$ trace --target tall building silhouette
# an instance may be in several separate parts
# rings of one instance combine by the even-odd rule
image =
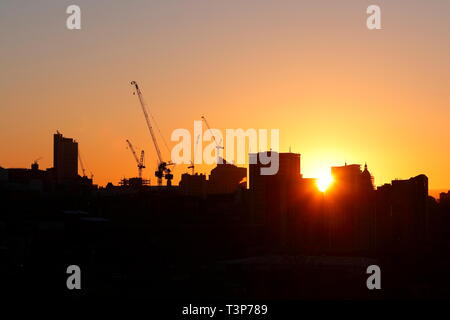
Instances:
[[[78,143],[73,139],[64,137],[62,134],[58,132],[54,135],[54,161],[53,159],[54,172],[56,180],[59,183],[76,179],[78,175]]]
[[[374,199],[374,193],[373,178],[368,169],[366,164],[362,172],[360,164],[346,164],[343,166],[336,166],[331,168],[331,172],[334,180],[333,184],[326,196],[328,216],[327,220],[330,240],[330,248],[333,252],[340,253],[352,254],[373,249],[375,245],[374,232],[374,228],[375,210],[373,209]]]
[[[427,237],[429,217],[428,212],[428,177],[422,174],[407,180],[393,180],[391,184],[386,184],[377,188],[377,237],[383,251],[389,250],[417,252],[425,244]]]
[[[290,227],[292,226],[292,217],[297,215],[301,177],[300,166],[300,154],[292,153],[278,153],[279,167],[277,174],[271,175],[261,175],[261,168],[271,166],[262,163],[261,159],[265,156],[266,152],[249,154],[251,161],[249,167],[251,203],[251,215],[254,223],[262,223],[268,226],[268,238],[269,246],[284,248],[288,247],[290,240],[288,236]],[[273,151],[267,151],[267,155],[273,158]]]
[[[426,238],[426,233],[428,225],[427,209],[428,187],[428,179],[424,174],[405,180],[396,180],[392,181],[392,208],[394,220],[393,225],[395,232],[395,243],[403,248],[409,248],[416,250],[418,246],[423,245]]]

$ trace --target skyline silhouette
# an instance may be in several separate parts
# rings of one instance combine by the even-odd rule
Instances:
[[[366,5],[356,0],[344,3],[289,1],[281,7],[275,1],[215,3],[200,2],[172,5],[162,1],[135,1],[133,5],[117,1],[106,7],[95,1],[79,3],[86,17],[84,29],[69,32],[64,25],[66,6],[47,0],[24,5],[8,0],[0,4],[0,28],[3,32],[4,48],[0,54],[5,63],[0,84],[2,116],[0,120],[0,150],[15,150],[1,153],[0,167],[28,167],[33,160],[39,158],[42,167],[52,167],[52,143],[46,137],[58,129],[70,137],[76,137],[82,146],[81,152],[87,167],[101,186],[134,175],[135,167],[123,139],[131,139],[138,149],[148,152],[148,164],[154,164],[156,156],[128,81],[135,79],[142,84],[151,110],[167,140],[174,128],[191,128],[193,121],[205,113],[214,128],[281,128],[281,151],[291,150],[304,154],[303,169],[304,176],[315,177],[332,166],[347,162],[369,163],[379,186],[396,178],[405,179],[417,173],[426,172],[430,180],[430,189],[450,189],[449,153],[440,141],[450,140],[448,126],[450,94],[446,88],[450,75],[447,67],[450,50],[442,39],[448,39],[450,3],[429,4],[422,1],[383,2],[383,30],[369,31],[365,25]],[[185,169],[175,168],[175,181],[179,180]]]
[[[271,302],[294,302],[294,318],[305,314],[300,302],[322,301],[312,306],[315,312],[326,309],[326,301],[368,300],[373,301],[450,299],[450,151],[448,147],[450,110],[450,1],[397,0],[361,1],[300,0],[192,1],[155,0],[109,1],[78,0],[76,4],[51,0],[31,1],[1,0],[0,21],[2,74],[0,81],[0,294],[28,306],[25,300],[107,301],[141,299],[167,311],[181,317],[201,310],[219,317],[231,311],[228,302],[243,306],[268,302],[267,317],[274,318]]]
[[[56,154],[57,142],[60,138],[76,145],[73,155],[71,159],[70,169],[72,177],[78,176],[88,178],[95,182],[93,173],[90,170],[90,177],[86,173],[86,169],[78,149],[78,143],[76,139],[66,138],[58,131],[54,136],[53,164],[57,169],[57,162],[61,155]],[[318,191],[325,192],[332,186],[335,178],[335,174],[333,174],[333,168],[338,168],[335,164],[315,177],[305,177],[315,180]],[[200,163],[194,166],[185,164],[176,164],[183,168],[179,178],[175,180],[176,187],[182,182],[183,176],[190,172],[207,177],[207,169],[212,168],[218,164],[209,165]],[[114,181],[107,179],[107,183],[103,185],[96,183],[97,186],[102,188],[110,184],[116,185],[130,183],[128,180],[142,178],[135,175],[131,175],[127,177],[123,176],[120,180]],[[148,170],[149,174],[143,174],[143,180],[146,185],[157,185],[155,176],[150,173],[157,169],[156,163],[153,167],[149,166]],[[446,193],[449,189],[440,189],[428,190],[429,195],[439,200],[441,193]],[[378,185],[375,182],[375,177],[371,175],[373,187],[376,189],[397,180],[402,180],[396,177],[389,182]],[[249,171],[251,152],[244,163],[241,167]],[[39,161],[44,157],[40,157],[31,163],[31,168],[40,166]],[[1,169],[17,169],[22,169],[16,166],[8,168],[0,166]],[[422,173],[416,171],[410,175],[418,175]],[[245,137],[247,145],[249,138]],[[46,168],[47,171],[52,170],[51,166],[50,168]],[[364,166],[367,170],[367,161]],[[145,165],[140,171],[145,170]],[[56,173],[61,170],[55,169]],[[356,166],[357,164],[352,164],[351,166]],[[199,166],[203,170],[198,170]],[[245,149],[248,150],[248,144]],[[347,160],[344,165],[347,166]],[[23,171],[28,168],[22,168]],[[247,186],[247,180],[244,185]],[[221,152],[225,153],[225,149]],[[225,164],[228,162],[223,160]],[[363,165],[358,164],[359,167]],[[284,152],[278,152],[281,154]]]
[[[31,296],[37,292],[43,297],[107,297],[167,299],[256,299],[355,299],[448,298],[449,277],[444,276],[449,257],[450,229],[450,191],[441,194],[438,202],[428,195],[428,177],[422,174],[403,180],[395,180],[376,189],[368,165],[348,164],[332,167],[333,182],[325,192],[320,192],[316,179],[302,177],[301,155],[293,152],[279,153],[279,169],[274,175],[263,175],[261,169],[269,165],[261,159],[276,151],[261,152],[249,155],[255,160],[247,170],[224,161],[216,165],[208,177],[194,172],[184,174],[180,186],[168,185],[150,186],[137,177],[123,183],[99,188],[89,177],[77,175],[78,142],[57,132],[53,135],[55,167],[41,170],[35,161],[29,169],[0,169],[0,199],[5,208],[0,215],[2,259],[0,276],[7,284],[1,289],[11,296]],[[83,276],[81,296],[65,289],[64,268],[74,263],[88,276]],[[369,265],[380,266],[383,273],[383,291],[374,293],[366,288],[365,271]]]

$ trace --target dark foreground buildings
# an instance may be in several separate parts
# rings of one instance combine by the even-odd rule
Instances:
[[[300,171],[300,155],[291,153],[279,153],[280,170],[277,174],[270,176],[259,176],[260,163],[250,165],[250,182],[251,216],[254,222],[265,224],[269,228],[270,244],[282,251],[354,255],[388,254],[403,252],[423,252],[433,237],[429,210],[428,179],[424,174],[407,180],[395,180],[375,190],[373,183],[373,178],[366,165],[361,170],[361,165],[353,164],[330,168],[334,181],[330,188],[325,193],[318,193],[314,179],[304,179]],[[254,157],[259,158],[259,154],[255,154]]]
[[[57,134],[55,138],[55,169],[40,170],[36,163],[31,169],[0,169],[0,202],[3,206],[0,217],[0,280],[6,284],[1,287],[12,295],[89,297],[176,298],[256,298],[274,299],[449,297],[450,277],[446,274],[450,263],[449,237],[450,196],[442,194],[439,202],[428,196],[428,179],[421,175],[375,188],[368,167],[352,164],[331,168],[335,183],[325,192],[318,192],[315,179],[304,178],[301,172],[301,155],[294,153],[279,153],[279,171],[273,175],[260,175],[260,153],[250,155],[256,161],[248,167],[248,190],[245,186],[247,176],[246,169],[225,163],[214,168],[209,177],[200,174],[184,175],[179,187],[153,187],[143,185],[75,188],[83,184],[83,177],[75,176],[77,144]],[[379,264],[383,273],[383,292],[368,291],[365,285],[367,265]],[[67,291],[65,268],[72,264],[80,265],[83,275],[83,291]]]
[[[430,232],[430,215],[428,201],[428,178],[424,175],[420,175],[406,180],[395,180],[390,184],[383,185],[377,189],[376,195],[377,199],[376,204],[378,249],[383,252],[390,251],[398,252],[399,251],[417,252],[423,250],[433,236]]]
[[[208,194],[209,195],[228,194],[233,193],[238,189],[246,189],[247,168],[239,167],[228,162],[223,158],[216,166],[216,167],[212,169],[208,180],[204,174],[183,174],[179,184],[181,192],[186,195],[195,195],[204,197]]]
[[[0,169],[0,181],[5,189],[11,191],[36,192],[40,193],[47,192],[56,192],[64,190],[75,193],[79,192],[80,190],[92,187],[92,180],[85,176],[78,176],[78,144],[74,139],[65,137],[58,132],[53,135],[53,167],[42,170],[39,167],[38,159],[34,161],[29,168],[16,168]]]

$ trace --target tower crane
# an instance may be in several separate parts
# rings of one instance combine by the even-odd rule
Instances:
[[[40,157],[36,159],[33,161],[33,164],[38,164],[38,161],[42,159],[44,157]]]
[[[142,178],[142,171],[145,167],[144,162],[144,150],[141,151],[140,158],[138,158],[138,157],[133,146],[129,140],[126,140],[127,143],[136,161],[138,170],[138,174],[139,178]]]
[[[194,160],[189,161],[191,162],[190,166],[186,167],[189,169],[191,169],[191,175],[194,175],[195,173],[195,167]],[[200,135],[198,135],[196,141],[195,147],[197,147],[198,143],[199,143]],[[195,148],[194,151],[195,153]]]
[[[83,173],[83,177],[87,177],[86,172],[87,171],[82,160],[81,154],[79,150],[78,151],[78,158],[82,172]],[[90,172],[90,179],[93,180],[93,175],[91,171]]]
[[[136,81],[132,81],[131,84],[135,88],[136,92],[135,92],[138,96],[139,100],[146,122],[148,128],[156,151],[158,163],[157,170],[155,171],[155,175],[157,178],[157,182],[160,187],[162,184],[162,180],[164,177],[167,181],[167,186],[171,186],[171,181],[173,178],[173,174],[171,174],[171,170],[168,166],[175,165],[169,161],[164,161],[159,147],[157,141],[154,131],[149,118],[145,102],[142,95],[141,91]]]
[[[41,159],[42,159],[42,157],[38,157],[40,158],[35,159],[32,164],[31,167],[33,170],[37,170],[39,167],[38,161]]]
[[[83,173],[83,177],[86,177],[86,172],[81,156],[80,152],[78,150],[78,159]]]
[[[224,149],[222,145],[221,147],[222,140],[219,142],[217,142],[217,141],[211,129],[211,128],[208,123],[205,116],[201,116],[201,118],[204,122],[207,127],[211,132],[214,143],[215,141],[217,152],[217,159],[219,159],[220,155],[220,149]]]
[[[195,173],[195,166],[193,161],[191,161],[191,165],[186,168],[191,169],[191,175],[194,175]]]

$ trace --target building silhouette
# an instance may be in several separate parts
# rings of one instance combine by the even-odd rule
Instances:
[[[450,192],[441,194],[439,202],[428,196],[428,177],[420,175],[404,180],[396,180],[375,189],[372,175],[366,165],[352,164],[330,168],[335,182],[324,192],[319,192],[316,179],[302,177],[301,155],[296,153],[276,153],[272,151],[250,154],[249,189],[245,189],[246,169],[225,162],[212,169],[209,179],[203,174],[183,174],[179,186],[164,187],[146,186],[139,180],[127,179],[125,185],[94,188],[88,178],[77,176],[77,142],[58,133],[54,136],[55,168],[41,170],[37,162],[32,163],[30,168],[0,168],[0,203],[4,204],[0,213],[0,277],[8,282],[4,287],[9,294],[55,296],[74,293],[65,291],[66,274],[62,268],[67,262],[79,264],[90,276],[83,294],[87,297],[110,296],[161,298],[247,297],[254,298],[349,298],[374,297],[365,287],[367,264],[377,264],[383,267],[383,297],[409,297],[414,289],[426,286],[421,296],[447,297],[450,280],[448,276],[450,228]],[[276,159],[277,154],[279,170],[273,175],[261,175],[261,169],[272,164],[263,164],[263,155]]]
[[[180,190],[182,194],[192,196],[198,196],[205,197],[207,193],[207,182],[206,175],[197,173],[193,174],[184,173],[181,177],[179,184]]]
[[[383,251],[406,252],[418,252],[426,245],[428,238],[427,234],[429,230],[428,181],[428,177],[422,174],[406,180],[393,180],[391,184],[385,184],[377,189],[376,220],[377,239],[381,246],[379,249]]]
[[[182,174],[179,184],[180,191],[184,195],[205,197],[207,195],[232,194],[242,189],[246,189],[247,169],[244,167],[239,167],[226,161],[225,159],[221,159],[211,171],[208,180],[205,174],[190,174],[186,173]]]
[[[362,192],[366,192],[374,190],[373,182],[373,178],[368,169],[367,164],[365,164],[363,172],[361,169],[361,165],[357,164],[351,164],[349,165],[345,164],[344,166],[337,166],[331,167],[331,173],[334,179],[334,183],[333,190],[339,192],[343,192],[349,195],[354,196],[358,196]]]
[[[332,186],[325,196],[327,220],[326,221],[331,252],[343,254],[354,254],[373,250],[375,245],[374,225],[375,217],[374,202],[375,198],[373,182],[373,178],[368,169],[367,163],[362,171],[360,164],[343,165],[330,168],[333,178],[333,182]]]
[[[131,178],[123,178],[119,183],[119,185],[125,188],[133,188],[137,189],[150,186],[150,180],[141,178],[139,177],[133,177]]]
[[[446,192],[446,193],[444,192],[440,193],[439,202],[443,205],[450,205],[450,191]]]
[[[251,216],[253,222],[265,224],[268,228],[267,235],[268,236],[267,245],[285,250],[290,246],[291,240],[289,235],[293,235],[289,230],[295,226],[294,220],[298,218],[297,212],[301,187],[300,154],[294,153],[278,153],[278,170],[276,174],[272,175],[261,175],[261,168],[267,167],[271,164],[264,164],[262,158],[266,156],[274,158],[274,151],[263,152],[250,154],[250,166],[249,164]]]
[[[53,157],[54,167],[41,170],[37,160],[34,161],[29,168],[0,168],[0,183],[9,190],[26,191],[42,193],[52,193],[58,191],[72,192],[75,194],[85,189],[89,190],[97,187],[92,184],[92,179],[85,176],[82,177],[78,175],[78,143],[72,139],[63,137],[58,131],[53,137],[54,147],[54,152]]]
[[[61,183],[75,180],[78,176],[78,144],[75,140],[71,138],[67,138],[57,131],[54,135],[54,142],[53,165],[55,178],[57,183]]]
[[[235,192],[238,188],[246,188],[247,169],[242,167],[238,167],[235,165],[228,162],[224,159],[221,159],[222,161],[219,160],[215,168],[212,169],[208,179],[207,190],[208,194],[222,194],[231,193]]]

